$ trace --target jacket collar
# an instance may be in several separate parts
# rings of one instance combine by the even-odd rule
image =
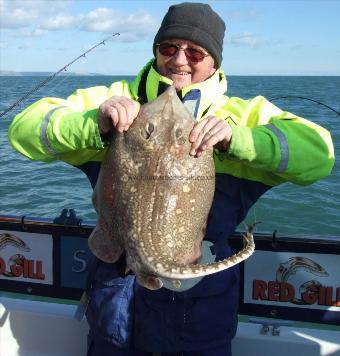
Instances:
[[[209,78],[205,81],[200,83],[196,83],[183,88],[178,94],[182,100],[191,96],[192,93],[199,94],[200,99],[198,107],[196,109],[196,116],[198,120],[205,116],[211,105],[219,100],[227,90],[227,81],[223,70],[219,69]],[[159,74],[154,67],[155,60],[151,59],[139,73],[131,86],[132,94],[134,98],[142,103],[145,103],[153,100],[165,91],[172,84],[172,80]]]

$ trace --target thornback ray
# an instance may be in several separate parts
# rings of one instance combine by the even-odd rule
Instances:
[[[224,260],[208,264],[196,264],[201,256],[201,243],[204,237],[209,212],[213,199],[215,188],[215,171],[212,149],[207,150],[205,154],[199,157],[194,157],[189,154],[191,146],[189,135],[196,121],[179,99],[174,88],[170,87],[161,95],[153,101],[142,106],[138,115],[129,129],[123,133],[115,133],[103,162],[93,197],[93,202],[99,217],[97,226],[89,238],[90,249],[100,259],[106,262],[115,262],[125,251],[127,268],[134,272],[139,283],[150,289],[160,289],[163,284],[159,277],[164,277],[173,281],[173,286],[180,285],[178,280],[208,275],[229,268],[250,256],[255,249],[251,227],[244,236],[244,248],[236,254]]]

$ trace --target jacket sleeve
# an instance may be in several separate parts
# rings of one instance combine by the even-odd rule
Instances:
[[[48,162],[59,159],[74,165],[78,165],[90,160],[102,160],[104,146],[99,133],[97,118],[98,108],[100,104],[113,95],[124,95],[129,96],[128,83],[124,81],[115,83],[109,88],[103,86],[84,89],[79,89],[66,99],[47,97],[35,102],[15,117],[10,125],[8,133],[9,140],[13,148],[30,159]]]
[[[241,163],[253,170],[258,177],[263,173],[265,184],[269,180],[275,185],[287,181],[302,185],[308,185],[330,174],[334,163],[334,150],[330,133],[324,128],[312,122],[281,110],[264,98],[260,96],[247,101],[237,98],[229,98],[226,108],[230,107],[231,120],[233,116],[239,118],[229,121],[233,131],[231,144],[227,153],[228,159],[235,162]]]

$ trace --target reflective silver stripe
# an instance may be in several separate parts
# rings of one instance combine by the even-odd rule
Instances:
[[[276,135],[280,143],[281,153],[281,159],[278,167],[277,170],[278,173],[282,173],[286,171],[288,165],[289,157],[289,149],[287,140],[285,136],[282,131],[275,126],[271,124],[265,126],[267,127],[267,128],[273,131]]]
[[[41,140],[46,150],[50,155],[54,156],[58,155],[58,152],[54,150],[50,144],[48,137],[47,131],[47,127],[51,118],[51,117],[55,111],[65,107],[66,106],[58,106],[49,111],[46,115],[42,124],[41,129]]]

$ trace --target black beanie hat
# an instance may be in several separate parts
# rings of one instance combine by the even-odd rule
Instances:
[[[154,54],[156,55],[156,44],[157,44],[167,39],[174,38],[189,40],[199,45],[207,50],[215,60],[216,67],[219,68],[221,64],[222,59],[223,41],[225,29],[225,24],[218,14],[214,12],[208,4],[198,3],[183,3],[176,5],[172,5],[167,12],[155,37],[153,47]]]

